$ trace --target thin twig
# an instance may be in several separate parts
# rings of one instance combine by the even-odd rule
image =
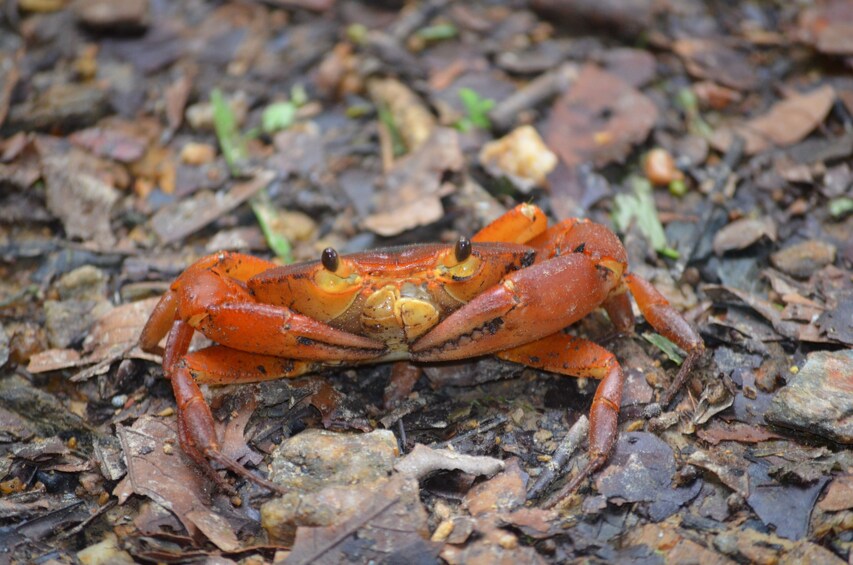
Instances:
[[[481,423],[478,427],[458,435],[448,440],[431,444],[428,446],[435,449],[439,449],[447,447],[453,444],[464,440],[490,430],[506,422],[507,420],[506,416],[500,415],[492,419]]]
[[[580,417],[570,429],[552,456],[551,460],[544,465],[543,470],[533,486],[528,490],[527,495],[528,500],[538,497],[544,490],[552,484],[557,477],[557,474],[565,468],[568,461],[581,444],[588,433],[589,429],[589,420],[585,415]]]

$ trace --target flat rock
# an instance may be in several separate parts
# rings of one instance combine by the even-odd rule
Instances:
[[[768,423],[779,426],[799,430],[845,444],[853,444],[853,349],[833,352],[821,351],[810,354],[805,365],[793,379],[775,395],[765,415],[765,419]]]
[[[327,527],[342,523],[356,515],[387,482],[398,454],[397,442],[393,433],[387,430],[378,430],[364,434],[335,433],[323,430],[306,430],[282,443],[272,454],[270,479],[286,489],[288,494],[264,504],[261,509],[261,524],[272,538],[289,543],[294,540],[298,526]],[[417,500],[417,481],[413,479],[415,485],[413,497]]]

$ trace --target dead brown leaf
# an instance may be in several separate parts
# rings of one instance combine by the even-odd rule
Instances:
[[[33,354],[30,358],[27,369],[31,374],[36,374],[80,366],[83,362],[80,354],[77,350],[71,349],[50,349]]]
[[[760,218],[742,218],[727,225],[715,234],[713,241],[714,252],[719,256],[729,251],[742,250],[765,238],[776,242],[777,234],[775,221],[768,217]]]
[[[185,514],[186,519],[191,520],[205,536],[219,548],[225,551],[235,551],[240,548],[240,544],[236,534],[226,520],[214,512],[206,509],[202,510],[191,510]]]
[[[422,225],[427,225],[441,218],[444,212],[440,199],[454,189],[450,184],[441,182],[442,177],[447,171],[456,172],[462,169],[465,161],[461,151],[457,131],[447,128],[437,128],[419,148],[402,159],[398,160],[383,180],[384,188],[381,192],[382,199],[376,203],[375,212],[364,220],[365,227],[382,236],[392,236]]]
[[[129,357],[156,360],[155,356],[145,353],[135,347],[142,329],[159,298],[151,298],[117,306],[109,310],[94,323],[84,342],[84,355],[73,349],[50,349],[31,355],[27,370],[35,374],[95,364],[96,368],[84,371],[72,377],[73,381],[86,380],[119,359]]]
[[[20,75],[19,63],[23,55],[23,49],[13,53],[5,52],[0,57],[0,82],[3,86],[0,89],[0,126],[2,126],[8,113],[10,103],[13,90],[18,82]]]
[[[698,449],[690,455],[687,462],[710,472],[717,476],[721,482],[745,499],[749,496],[749,479],[747,473],[749,462],[744,458],[745,448],[741,444],[726,442],[705,450]]]
[[[847,0],[830,0],[809,6],[801,12],[798,22],[798,34],[801,39],[813,45],[819,51],[832,55],[853,55],[853,4]]]
[[[154,142],[160,134],[159,124],[153,120],[141,120],[129,121],[113,118],[108,118],[101,121],[98,126],[77,131],[69,136],[69,140],[76,145],[84,148],[97,155],[126,163],[130,163],[138,160],[143,156],[149,143]]]
[[[780,436],[763,428],[739,422],[726,423],[719,420],[714,420],[706,427],[697,430],[697,436],[712,445],[716,445],[722,441],[736,441],[742,443],[758,443],[772,439],[778,439]]]
[[[758,84],[757,72],[744,54],[725,45],[721,39],[707,38],[686,38],[675,41],[672,46],[674,52],[682,58],[688,71],[694,76],[703,79],[711,80],[736,89],[747,90],[754,89]]]
[[[711,139],[712,146],[721,151],[727,150],[736,135],[742,137],[746,141],[745,152],[750,155],[758,153],[772,147],[785,147],[801,141],[825,119],[836,97],[834,88],[828,84],[806,93],[793,95],[777,103],[766,113],[745,122],[719,128],[714,133]]]
[[[62,221],[68,237],[90,241],[99,248],[106,249],[113,245],[116,240],[110,225],[110,217],[113,206],[118,201],[119,195],[114,188],[99,178],[83,170],[74,152],[63,154],[51,153],[43,157],[42,161],[46,192],[47,209]]]
[[[158,211],[151,219],[151,226],[163,243],[178,241],[209,224],[224,214],[232,210],[247,200],[253,195],[267,186],[274,179],[275,174],[270,171],[262,170],[257,172],[253,178],[245,182],[235,184],[225,191],[217,194],[207,191],[201,192],[174,205],[165,207]]]
[[[472,488],[465,496],[464,503],[471,515],[476,517],[483,514],[495,512],[509,512],[523,505],[526,500],[526,488],[527,476],[521,469],[517,460],[513,459],[507,463],[504,471],[491,479]]]
[[[848,474],[835,477],[828,486],[824,498],[816,505],[822,510],[832,512],[853,508],[853,475]]]
[[[657,119],[658,113],[656,106],[651,100],[624,80],[593,65],[587,65],[581,71],[577,79],[566,92],[555,101],[546,137],[547,144],[557,152],[567,166],[572,167],[591,161],[597,166],[623,161],[634,145],[645,140]]]
[[[236,550],[236,533],[210,509],[210,482],[194,469],[192,464],[178,447],[174,421],[144,415],[130,427],[117,425],[117,431],[126,458],[128,473],[112,492],[122,505],[133,494],[144,496],[174,513],[192,537],[200,532],[210,536],[211,541],[226,552]]]

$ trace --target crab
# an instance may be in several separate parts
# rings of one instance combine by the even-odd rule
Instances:
[[[567,219],[548,228],[545,212],[532,204],[520,204],[469,238],[461,237],[453,244],[425,244],[386,248],[343,256],[328,247],[319,260],[283,266],[245,254],[220,252],[202,258],[184,271],[158,302],[140,336],[141,349],[162,354],[163,373],[171,382],[176,400],[179,442],[183,450],[221,485],[224,481],[210,463],[215,462],[269,488],[277,488],[221,453],[212,415],[198,384],[250,383],[299,376],[328,366],[404,361],[420,364],[464,359],[491,354],[508,361],[567,376],[600,379],[591,406],[587,466],[563,489],[567,494],[604,464],[616,440],[624,376],[614,354],[594,342],[563,332],[566,328],[600,307],[606,311],[617,333],[632,333],[635,322],[629,295],[633,296],[646,321],[659,333],[676,343],[688,354],[676,378],[660,399],[667,404],[681,385],[705,347],[699,335],[649,282],[627,270],[627,254],[618,237],[605,226],[582,219]],[[197,330],[216,344],[190,353],[190,341]]]

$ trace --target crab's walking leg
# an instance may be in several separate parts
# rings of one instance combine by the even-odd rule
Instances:
[[[155,307],[141,334],[140,345],[143,350],[160,353],[159,343],[170,331],[175,320],[179,315],[179,291],[185,287],[186,281],[191,281],[207,272],[215,273],[220,281],[215,290],[226,294],[218,301],[223,301],[224,296],[234,296],[246,293],[236,281],[245,281],[259,273],[276,266],[275,264],[252,256],[234,253],[220,252],[203,257],[190,266],[173,283]],[[229,278],[236,280],[229,284]]]
[[[171,381],[177,405],[178,432],[182,449],[219,484],[228,490],[232,490],[210,466],[209,460],[216,461],[240,475],[266,488],[280,492],[282,488],[249,472],[242,466],[222,453],[215,431],[213,417],[196,381],[214,384],[256,382],[284,377],[293,377],[312,371],[316,364],[242,352],[219,346],[214,346],[192,353],[187,352],[194,330],[189,324],[179,320],[174,323],[168,336],[164,358],[164,373]]]
[[[547,218],[543,211],[534,205],[526,204],[520,204],[502,215],[483,228],[472,237],[471,241],[480,242],[526,243],[546,230],[547,226]]]
[[[637,275],[630,273],[624,276],[625,281],[635,299],[640,310],[645,318],[656,331],[679,346],[687,352],[687,356],[673,382],[661,396],[660,405],[665,407],[684,384],[694,364],[701,356],[705,348],[703,340],[678,311],[674,309],[662,295],[656,290],[652,284]]]
[[[589,461],[585,468],[570,482],[546,501],[545,506],[550,507],[555,505],[578,487],[583,480],[603,465],[615,443],[617,437],[618,417],[621,403],[624,378],[622,370],[614,355],[602,347],[590,341],[561,333],[557,333],[531,343],[496,354],[500,358],[548,371],[570,376],[601,379],[594,396],[590,412],[589,449]]]

